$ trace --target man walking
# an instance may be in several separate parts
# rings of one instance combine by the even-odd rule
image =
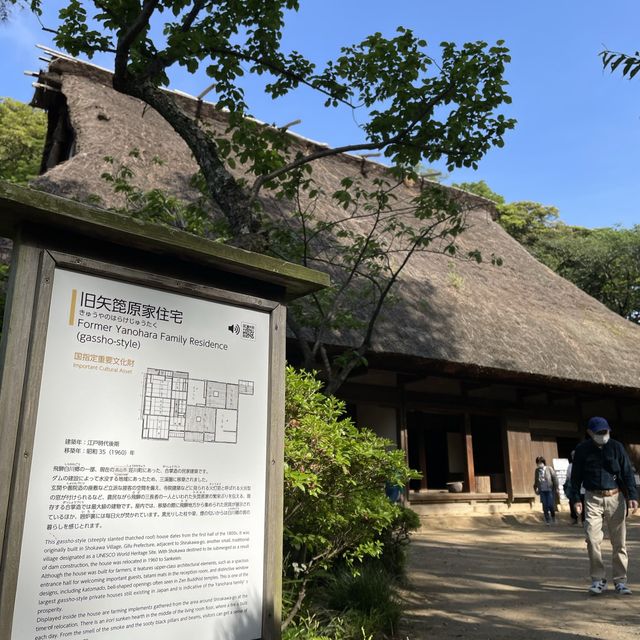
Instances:
[[[576,509],[579,515],[583,507],[580,503],[580,485],[584,486],[585,527],[592,583],[589,592],[596,595],[601,594],[607,587],[601,548],[603,537],[603,521],[607,521],[612,547],[612,567],[615,592],[621,595],[630,595],[631,591],[627,585],[626,517],[627,508],[634,512],[638,507],[638,497],[632,465],[622,444],[610,438],[610,426],[604,417],[593,417],[588,420],[587,431],[589,438],[576,447],[571,473],[570,485],[572,498],[576,501]]]

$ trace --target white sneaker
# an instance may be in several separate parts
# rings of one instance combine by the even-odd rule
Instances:
[[[607,589],[607,582],[605,578],[600,580],[594,580],[588,591],[592,594],[598,595]]]
[[[625,583],[620,582],[616,584],[615,585],[615,593],[619,595],[631,595],[632,591],[627,587]]]

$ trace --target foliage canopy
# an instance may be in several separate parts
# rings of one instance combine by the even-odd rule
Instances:
[[[343,106],[364,112],[363,141],[322,152],[322,156],[345,151],[381,151],[398,171],[444,158],[449,167],[474,166],[492,145],[502,146],[504,133],[515,123],[496,111],[511,100],[505,90],[504,69],[510,58],[502,40],[490,47],[486,42],[465,43],[461,48],[447,41],[441,44],[439,64],[426,51],[427,42],[401,26],[390,39],[377,32],[352,46],[343,47],[339,56],[320,67],[297,51],[286,52],[280,47],[286,12],[299,10],[298,0],[252,0],[245,2],[221,2],[217,0],[103,0],[99,2],[72,0],[59,12],[59,24],[54,28],[56,44],[73,55],[109,52],[114,55],[114,89],[141,99],[155,108],[185,140],[200,166],[210,195],[228,218],[234,236],[258,230],[256,193],[265,185],[274,189],[290,182],[293,170],[316,160],[319,154],[289,156],[286,131],[262,127],[246,118],[251,115],[243,85],[244,73],[266,77],[264,91],[275,99],[304,85],[318,92],[327,107]],[[212,138],[194,120],[185,116],[171,96],[159,89],[169,84],[169,71],[178,65],[193,73],[201,68],[209,78],[215,102],[229,113],[231,145]],[[240,159],[246,172],[247,182],[240,182],[231,175],[229,164]],[[40,13],[41,0],[31,0],[32,9]]]

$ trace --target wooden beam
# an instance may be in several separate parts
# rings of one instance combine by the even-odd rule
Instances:
[[[468,397],[464,398],[460,396],[440,394],[433,394],[414,392],[407,392],[406,399],[408,406],[419,408],[422,412],[437,408],[451,410],[457,413],[467,411],[497,415],[504,411],[512,411],[525,412],[528,417],[532,418],[562,420],[577,420],[577,407],[568,407],[540,405],[523,405],[519,403],[487,398]]]
[[[527,416],[533,418],[559,420],[575,420],[579,418],[577,406],[527,405],[517,402],[510,402],[503,400],[497,401],[493,398],[466,397],[452,394],[435,394],[417,391],[405,391],[404,395],[398,388],[347,382],[340,389],[340,397],[350,402],[371,403],[373,397],[377,404],[399,407],[402,399],[409,408],[417,408],[422,411],[448,411],[460,414],[466,411],[496,415],[503,411],[526,410]]]
[[[398,383],[404,386],[418,382],[421,382],[429,378],[434,376],[428,373],[424,374],[420,373],[421,374],[398,374]]]
[[[463,434],[465,444],[466,458],[465,483],[468,491],[471,493],[475,493],[475,471],[473,455],[473,446],[471,426],[471,417],[469,413],[465,413],[464,417]]]
[[[640,387],[636,388],[608,386],[603,389],[603,385],[599,383],[546,377],[539,375],[452,363],[401,354],[383,354],[370,353],[366,354],[370,368],[393,370],[406,375],[421,375],[430,377],[449,378],[471,382],[479,382],[486,381],[491,384],[508,385],[534,391],[546,392],[550,391],[584,395],[588,397],[597,396],[640,399]]]
[[[461,383],[462,395],[467,396],[469,392],[477,391],[478,390],[491,388],[495,386],[506,386],[503,384],[496,385],[490,382],[478,382],[466,380],[462,380]]]
[[[404,387],[400,386],[401,400],[400,405],[397,410],[396,431],[397,444],[404,453],[405,461],[409,467],[409,450],[408,439],[407,416],[406,405],[404,401]],[[409,486],[408,482],[404,489],[404,498],[405,502],[408,500]]]

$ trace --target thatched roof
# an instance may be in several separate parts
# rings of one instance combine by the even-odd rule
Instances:
[[[468,228],[459,239],[460,255],[475,249],[502,257],[505,263],[498,268],[486,261],[481,264],[427,253],[414,256],[395,291],[400,300],[383,315],[373,341],[374,352],[399,362],[426,363],[453,370],[483,371],[526,380],[589,386],[602,385],[635,395],[640,395],[640,326],[626,321],[533,258],[492,219],[490,203],[477,198],[468,214]],[[98,194],[107,206],[118,204],[109,186],[99,177],[105,169],[104,156],[126,158],[132,148],[139,148],[140,156],[126,161],[133,166],[141,188],[159,187],[186,198],[193,195],[187,183],[197,168],[185,144],[159,115],[139,101],[118,93],[110,87],[110,74],[89,65],[69,60],[55,60],[40,82],[54,83],[66,100],[71,126],[75,135],[74,156],[51,169],[33,183],[37,188],[80,200]],[[315,165],[314,176],[328,191],[335,189],[344,175],[381,175],[386,169],[375,163],[346,155],[324,159]],[[222,132],[225,119],[212,105],[203,105],[200,117]],[[407,185],[398,190],[400,201],[412,199],[418,187]],[[321,214],[330,218],[341,214],[339,208],[328,199]],[[57,93],[39,90],[34,101],[42,105]],[[182,108],[195,114],[197,101],[181,96]],[[268,211],[282,213],[282,202],[266,201]],[[317,144],[299,137],[297,144],[310,150]]]

